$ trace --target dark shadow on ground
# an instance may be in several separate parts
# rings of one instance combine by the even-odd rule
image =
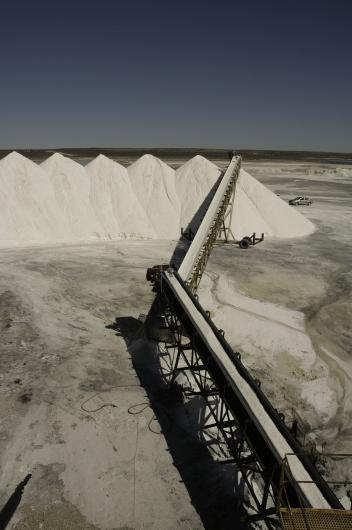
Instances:
[[[206,530],[223,530],[234,529],[243,530],[248,527],[240,522],[240,512],[234,492],[234,482],[235,478],[232,466],[217,463],[213,460],[209,451],[199,437],[199,430],[197,424],[204,413],[201,408],[204,401],[197,396],[184,404],[181,390],[177,386],[171,390],[168,386],[165,376],[161,369],[159,356],[164,354],[158,349],[158,344],[147,339],[144,332],[144,323],[132,317],[120,317],[111,327],[119,336],[123,337],[132,359],[133,365],[141,384],[146,391],[150,404],[164,436],[173,461],[188,492],[195,510],[197,511]]]
[[[0,530],[4,530],[6,528],[17,509],[20,503],[23,493],[25,487],[33,475],[28,474],[23,481],[20,482],[0,512]]]

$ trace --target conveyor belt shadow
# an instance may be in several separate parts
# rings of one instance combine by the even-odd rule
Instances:
[[[23,481],[20,482],[0,512],[0,530],[4,530],[8,525],[13,516],[17,509],[20,503],[23,493],[25,487],[33,475],[28,474]]]
[[[234,529],[243,530],[248,527],[240,522],[240,511],[237,505],[234,490],[234,473],[233,466],[218,464],[213,460],[209,451],[199,438],[199,432],[196,422],[196,417],[202,417],[205,413],[200,409],[203,401],[197,397],[186,405],[182,401],[181,391],[172,391],[168,388],[165,376],[162,372],[159,360],[159,352],[157,343],[147,340],[144,331],[144,325],[138,320],[132,317],[118,317],[113,327],[119,336],[123,337],[141,384],[145,389],[152,409],[159,424],[174,463],[189,494],[192,503],[199,515],[205,530],[215,529],[220,530]]]

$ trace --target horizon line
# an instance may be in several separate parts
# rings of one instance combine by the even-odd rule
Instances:
[[[221,148],[215,147],[156,147],[158,146],[150,147],[107,147],[99,146],[77,147],[69,147],[18,147],[0,148],[0,152],[5,151],[29,151],[74,150],[99,150],[99,149],[115,151],[137,151],[156,150],[165,151],[169,150],[181,152],[184,151],[213,151],[224,152],[232,151],[242,153],[240,152],[283,153],[310,153],[319,154],[342,155],[352,157],[352,152],[344,151],[333,151],[310,149],[285,149],[263,148],[245,148],[225,147]]]

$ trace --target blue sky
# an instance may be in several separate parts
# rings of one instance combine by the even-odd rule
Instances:
[[[225,147],[263,149],[298,149],[352,152],[352,68],[351,3],[347,1],[224,1],[134,1],[104,0],[12,1],[1,6],[0,59],[0,148],[81,147]]]

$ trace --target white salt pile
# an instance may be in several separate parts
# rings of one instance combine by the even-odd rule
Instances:
[[[181,205],[180,224],[184,230],[191,229],[194,233],[197,229],[210,203],[216,188],[216,184],[219,180],[221,173],[220,169],[214,164],[198,154],[176,170],[176,180],[175,182],[177,194]]]
[[[133,190],[127,170],[121,165],[103,155],[100,155],[92,161],[85,168],[90,178],[90,202],[103,230],[104,235],[111,239],[120,237],[129,238],[140,238],[144,237],[155,238],[158,236],[153,228],[149,219],[139,203]]]
[[[163,162],[152,155],[144,155],[127,168],[131,180],[132,186],[139,201],[147,215],[155,231],[160,238],[171,239],[178,239],[180,236],[180,205],[175,188],[175,171]]]
[[[102,229],[95,213],[90,203],[90,182],[84,167],[76,162],[58,153],[56,153],[41,164],[42,169],[46,172],[53,187],[56,199],[60,209],[64,213],[68,226],[68,232],[65,239],[70,240],[83,240],[101,237]]]
[[[241,239],[243,236],[250,235],[254,232],[258,234],[264,233],[267,236],[271,236],[279,238],[289,238],[305,236],[313,232],[315,228],[311,222],[296,210],[290,206],[279,197],[245,171],[241,170],[240,175],[237,181],[231,229],[236,239]]]
[[[263,233],[267,236],[282,238],[298,237],[313,233],[314,225],[301,214],[290,206],[279,197],[245,171],[241,169],[239,178],[237,182],[231,227],[233,233],[236,239],[240,239],[255,232],[259,234]],[[191,227],[193,231],[197,229],[205,213],[213,194],[211,190],[215,187],[220,174],[218,167],[203,157],[196,156],[176,170],[176,188],[181,204],[181,224],[183,228]]]
[[[65,234],[65,222],[64,213],[59,209],[50,182],[45,173],[38,165],[16,152],[12,152],[0,161],[0,240],[3,245],[12,245],[43,241],[62,240]]]
[[[160,160],[150,155],[143,156],[127,169],[104,156],[100,155],[85,167],[57,153],[39,166],[15,152],[0,160],[0,244],[5,245],[30,243],[87,241],[94,239],[153,238],[179,239],[181,227],[196,231],[217,186],[221,173],[218,167],[201,156],[195,157],[175,171]],[[311,233],[314,229],[312,223],[278,197],[246,172],[242,170],[237,184],[232,224],[232,230],[237,240],[254,232],[280,238],[301,236]]]

